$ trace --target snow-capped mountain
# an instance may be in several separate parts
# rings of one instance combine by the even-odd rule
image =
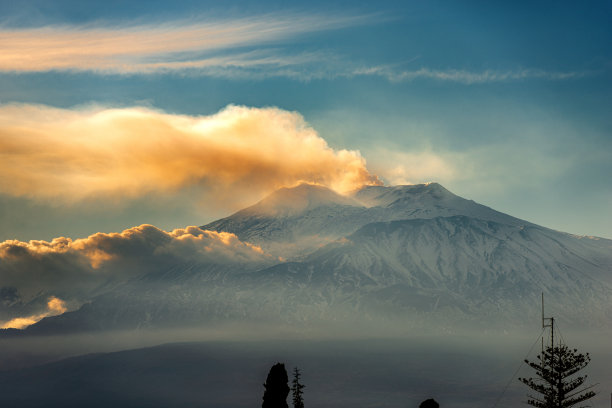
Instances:
[[[366,186],[348,196],[342,196],[324,187],[306,184],[302,184],[294,188],[282,188],[258,203],[227,217],[200,227],[204,229],[235,233],[240,239],[260,245],[269,251],[286,259],[302,256],[332,241],[352,233],[367,223],[461,215],[513,225],[529,225],[529,223],[504,214],[453,194],[437,183],[390,187],[376,186]]]
[[[546,293],[550,308],[563,320],[598,326],[612,322],[612,241],[600,238],[580,237],[534,225],[457,196],[435,183],[421,185],[388,187],[370,186],[344,197],[322,186],[303,185],[279,190],[257,204],[200,228],[234,233],[242,240],[258,245],[272,255],[266,262],[255,264],[220,264],[180,262],[166,270],[147,273],[97,297],[77,311],[45,319],[30,328],[27,332],[44,332],[69,329],[82,330],[129,327],[192,326],[231,321],[276,321],[299,326],[328,321],[361,321],[427,323],[488,325],[491,321],[530,324],[538,320],[540,293]]]

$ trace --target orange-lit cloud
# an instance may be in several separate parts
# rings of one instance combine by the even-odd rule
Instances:
[[[9,329],[7,328],[21,329],[25,328],[41,320],[46,317],[59,315],[65,313],[67,309],[65,302],[57,297],[52,296],[47,303],[47,309],[45,312],[25,317],[14,318],[6,322],[0,326],[1,329]]]
[[[303,181],[325,185],[340,192],[349,191],[365,184],[376,184],[380,181],[367,171],[365,161],[357,151],[334,150],[306,123],[301,115],[276,108],[254,108],[230,106],[211,116],[190,116],[169,114],[145,108],[67,110],[35,105],[7,105],[0,108],[0,173],[0,193],[42,199],[53,199],[63,202],[73,202],[88,198],[135,198],[151,192],[170,192],[193,186],[214,194],[216,200],[251,194],[259,197],[275,189]]]
[[[304,33],[344,27],[363,23],[370,20],[372,16],[340,16],[301,14],[270,14],[254,17],[219,20],[180,21],[160,23],[155,25],[91,26],[53,26],[23,29],[0,29],[0,71],[19,72],[36,72],[52,70],[91,71],[106,73],[142,73],[229,65],[238,67],[245,64],[266,64],[270,61],[254,61],[243,54],[217,57],[209,53],[249,46],[261,46]],[[283,65],[284,61],[277,61],[276,65]]]
[[[243,271],[249,268],[259,268],[274,264],[278,260],[267,254],[260,247],[239,240],[234,234],[205,230],[192,226],[171,231],[163,231],[151,225],[142,225],[116,233],[98,233],[82,239],[58,238],[51,241],[33,241],[25,242],[14,240],[0,242],[0,288],[8,299],[0,299],[0,319],[11,320],[11,327],[29,324],[53,313],[58,314],[66,306],[53,299],[43,305],[36,299],[53,294],[67,301],[75,307],[90,299],[100,285],[118,284],[134,277],[150,273],[163,273],[182,265],[205,274],[210,266],[217,271],[226,266],[228,271]],[[29,307],[27,318],[21,317]],[[22,320],[12,320],[18,316]]]
[[[85,255],[93,269],[100,269],[103,265],[108,264],[114,269],[128,263],[140,264],[142,268],[153,263],[158,265],[165,264],[172,265],[172,260],[177,259],[184,261],[223,263],[258,262],[270,260],[260,247],[241,241],[232,233],[203,230],[198,227],[192,226],[167,232],[147,224],[125,230],[120,233],[98,233],[83,239],[71,240],[66,238],[68,245],[61,245],[56,248],[61,252],[70,251]]]
[[[113,271],[120,265],[126,265],[130,263],[139,263],[142,269],[152,265],[159,265],[163,257],[201,262],[232,263],[265,261],[269,259],[260,247],[240,240],[232,233],[203,230],[199,227],[191,226],[167,232],[150,225],[143,225],[127,229],[119,233],[97,233],[85,238],[73,240],[65,237],[56,238],[51,241],[34,240],[26,242],[11,239],[0,243],[0,275],[10,287],[9,265],[20,266],[10,271],[19,274],[32,269],[33,263],[38,263],[44,269],[53,270],[51,262],[58,261],[67,269],[79,269],[78,273],[106,273],[110,271],[95,272],[108,264]]]

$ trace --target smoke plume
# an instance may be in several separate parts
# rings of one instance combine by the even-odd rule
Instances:
[[[172,193],[182,189],[199,189],[219,203],[229,202],[237,197],[260,197],[278,188],[304,182],[325,185],[339,192],[346,192],[364,185],[380,184],[378,178],[368,172],[365,161],[357,151],[331,149],[319,134],[306,123],[301,115],[276,108],[251,108],[240,106],[229,106],[214,115],[206,116],[175,115],[141,107],[117,109],[94,109],[72,110],[30,105],[7,105],[0,108],[0,171],[4,175],[0,180],[0,193],[16,196],[67,203],[90,199],[104,198],[118,201],[143,196],[150,193]]]

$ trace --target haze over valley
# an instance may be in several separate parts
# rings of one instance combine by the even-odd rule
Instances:
[[[234,0],[119,1],[23,0],[0,3],[0,405],[24,407],[173,407],[244,408],[261,405],[265,377],[276,363],[302,370],[305,407],[415,407],[432,397],[444,407],[514,407],[525,403],[529,390],[519,379],[535,375],[524,359],[534,362],[553,332],[555,341],[592,356],[585,371],[598,394],[588,403],[597,408],[609,407],[612,322],[612,122],[610,113],[612,8],[609,2],[499,3],[436,1],[319,1],[301,2]]]

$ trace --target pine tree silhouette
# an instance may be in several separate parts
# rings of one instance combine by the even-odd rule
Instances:
[[[265,389],[263,399],[262,408],[289,408],[286,400],[290,390],[288,383],[288,376],[284,364],[278,363],[271,367],[264,385]]]
[[[300,383],[300,379],[301,375],[300,370],[295,366],[293,373],[292,387],[291,388],[293,396],[292,400],[294,408],[304,408],[303,396],[303,391],[304,385]]]
[[[419,406],[419,408],[439,408],[439,404],[433,399],[430,398],[422,402]]]
[[[565,345],[549,346],[536,358],[540,361],[535,362],[525,361],[535,371],[537,378],[520,378],[518,379],[542,396],[529,396],[528,404],[538,408],[568,408],[594,397],[596,393],[588,390],[593,387],[582,387],[587,377],[586,375],[570,378],[588,365],[591,356],[578,353],[577,349],[571,349]]]

